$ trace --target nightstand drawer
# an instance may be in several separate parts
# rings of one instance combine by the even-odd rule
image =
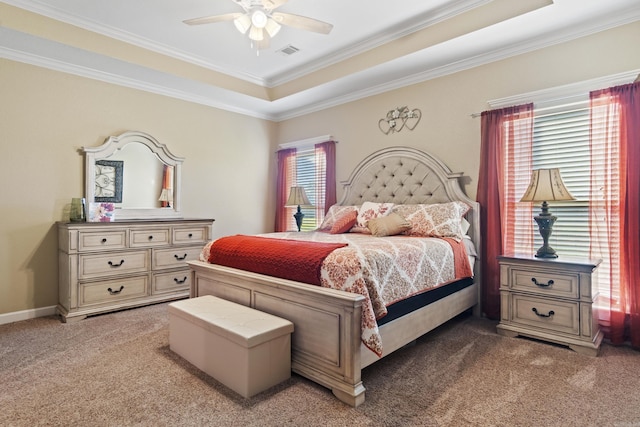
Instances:
[[[567,274],[560,273],[551,269],[538,269],[530,268],[526,270],[522,269],[512,268],[510,282],[513,290],[527,292],[532,292],[547,296],[555,296],[567,298],[578,298],[580,294],[579,289],[579,276],[576,274]]]
[[[79,268],[78,275],[80,279],[85,279],[112,275],[116,275],[145,272],[150,270],[149,254],[149,250],[140,250],[136,251],[124,251],[107,254],[95,255],[79,255]]]
[[[538,298],[521,294],[511,294],[513,311],[510,321],[524,325],[575,335],[580,335],[579,302],[568,302],[542,298]]]

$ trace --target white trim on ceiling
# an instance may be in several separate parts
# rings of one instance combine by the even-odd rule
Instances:
[[[507,46],[439,66],[423,66],[424,71],[403,75],[403,70],[416,69],[416,65],[429,62],[431,52],[427,49],[314,88],[274,101],[260,99],[160,72],[47,40],[6,28],[0,27],[0,34],[5,33],[0,39],[0,57],[6,58],[80,76],[175,98],[266,120],[282,121],[432,79],[568,41],[639,20],[640,9],[623,17],[604,17],[586,27],[569,28],[546,37]],[[23,4],[33,4],[33,1],[19,0],[5,0],[4,3]],[[471,34],[456,39],[460,41],[475,35]],[[368,81],[366,88],[357,83]],[[120,73],[121,70],[128,70],[128,74]],[[382,77],[375,75],[382,71]]]
[[[321,59],[265,79],[239,70],[230,70],[219,66],[201,57],[185,53],[161,43],[156,42],[113,27],[67,13],[34,0],[1,0],[5,3],[63,22],[158,53],[237,78],[255,84],[269,88],[275,87],[339,62],[392,41],[488,3],[493,0],[457,0],[431,12],[428,20],[407,26],[406,24],[399,28],[392,28],[376,36],[365,40],[346,49],[334,52]]]

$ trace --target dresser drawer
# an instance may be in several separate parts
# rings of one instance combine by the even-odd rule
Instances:
[[[540,329],[546,329],[567,334],[580,335],[579,302],[560,301],[519,294],[511,294],[512,302],[512,322],[530,326]]]
[[[186,291],[189,290],[191,281],[191,273],[189,269],[184,269],[182,270],[174,271],[167,273],[158,273],[153,275],[152,289],[152,293],[155,294],[180,291],[182,290]]]
[[[140,250],[136,251],[123,251],[106,254],[92,255],[80,255],[78,273],[80,279],[86,279],[105,276],[125,274],[146,272],[150,270],[150,259],[149,250]]]
[[[159,269],[163,269],[180,267],[184,267],[186,261],[197,260],[203,247],[179,247],[181,248],[157,249],[153,250],[152,262],[153,270]]]
[[[530,292],[534,292],[543,295],[554,296],[568,298],[578,298],[580,294],[579,289],[579,278],[578,274],[570,274],[557,272],[552,269],[523,269],[513,268],[511,271],[510,283],[513,290]]]
[[[170,228],[139,229],[131,230],[130,235],[130,248],[141,247],[164,246],[169,245]]]
[[[149,275],[135,277],[81,284],[79,288],[79,306],[98,304],[109,304],[114,302],[137,298],[148,295],[149,285]]]
[[[78,233],[79,239],[79,244],[78,251],[110,250],[126,248],[126,230],[122,229],[122,230],[107,231],[101,232],[84,232],[82,231]]]
[[[195,244],[199,243],[204,244],[209,240],[209,226],[195,226],[193,227],[174,227],[173,232],[173,243],[177,245],[178,244]]]

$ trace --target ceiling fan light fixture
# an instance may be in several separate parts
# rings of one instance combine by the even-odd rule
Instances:
[[[251,15],[251,22],[253,26],[261,29],[265,27],[267,24],[269,19],[265,12],[259,9],[254,11],[253,11]]]
[[[280,30],[281,29],[281,25],[279,24],[274,20],[270,18],[269,18],[265,26],[265,30],[266,30],[270,37],[274,37]]]
[[[251,18],[246,14],[236,18],[233,22],[236,27],[240,33],[244,34],[248,31],[251,26]]]
[[[263,29],[255,26],[252,26],[249,32],[249,38],[254,41],[260,41],[264,39]]]

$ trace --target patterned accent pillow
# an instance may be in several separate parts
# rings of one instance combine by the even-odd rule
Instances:
[[[364,202],[358,210],[357,222],[351,230],[351,232],[370,234],[370,231],[367,227],[367,222],[370,220],[388,215],[391,211],[394,205],[393,203],[386,203]]]
[[[357,219],[357,210],[353,210],[346,213],[340,217],[336,219],[334,223],[329,232],[332,234],[340,234],[348,232],[356,223]]]
[[[428,237],[449,237],[461,239],[465,233],[463,232],[461,219],[469,210],[471,206],[459,201],[438,204],[396,205],[394,211],[406,219],[412,224],[412,228],[404,233],[411,236]]]
[[[367,226],[373,236],[380,237],[397,235],[410,229],[412,226],[410,222],[396,213],[392,211],[389,215],[382,217],[372,219],[368,221]]]
[[[327,212],[321,225],[316,231],[330,232],[334,224],[337,219],[352,211],[357,213],[359,207],[355,206],[342,206],[337,204],[331,206]]]

